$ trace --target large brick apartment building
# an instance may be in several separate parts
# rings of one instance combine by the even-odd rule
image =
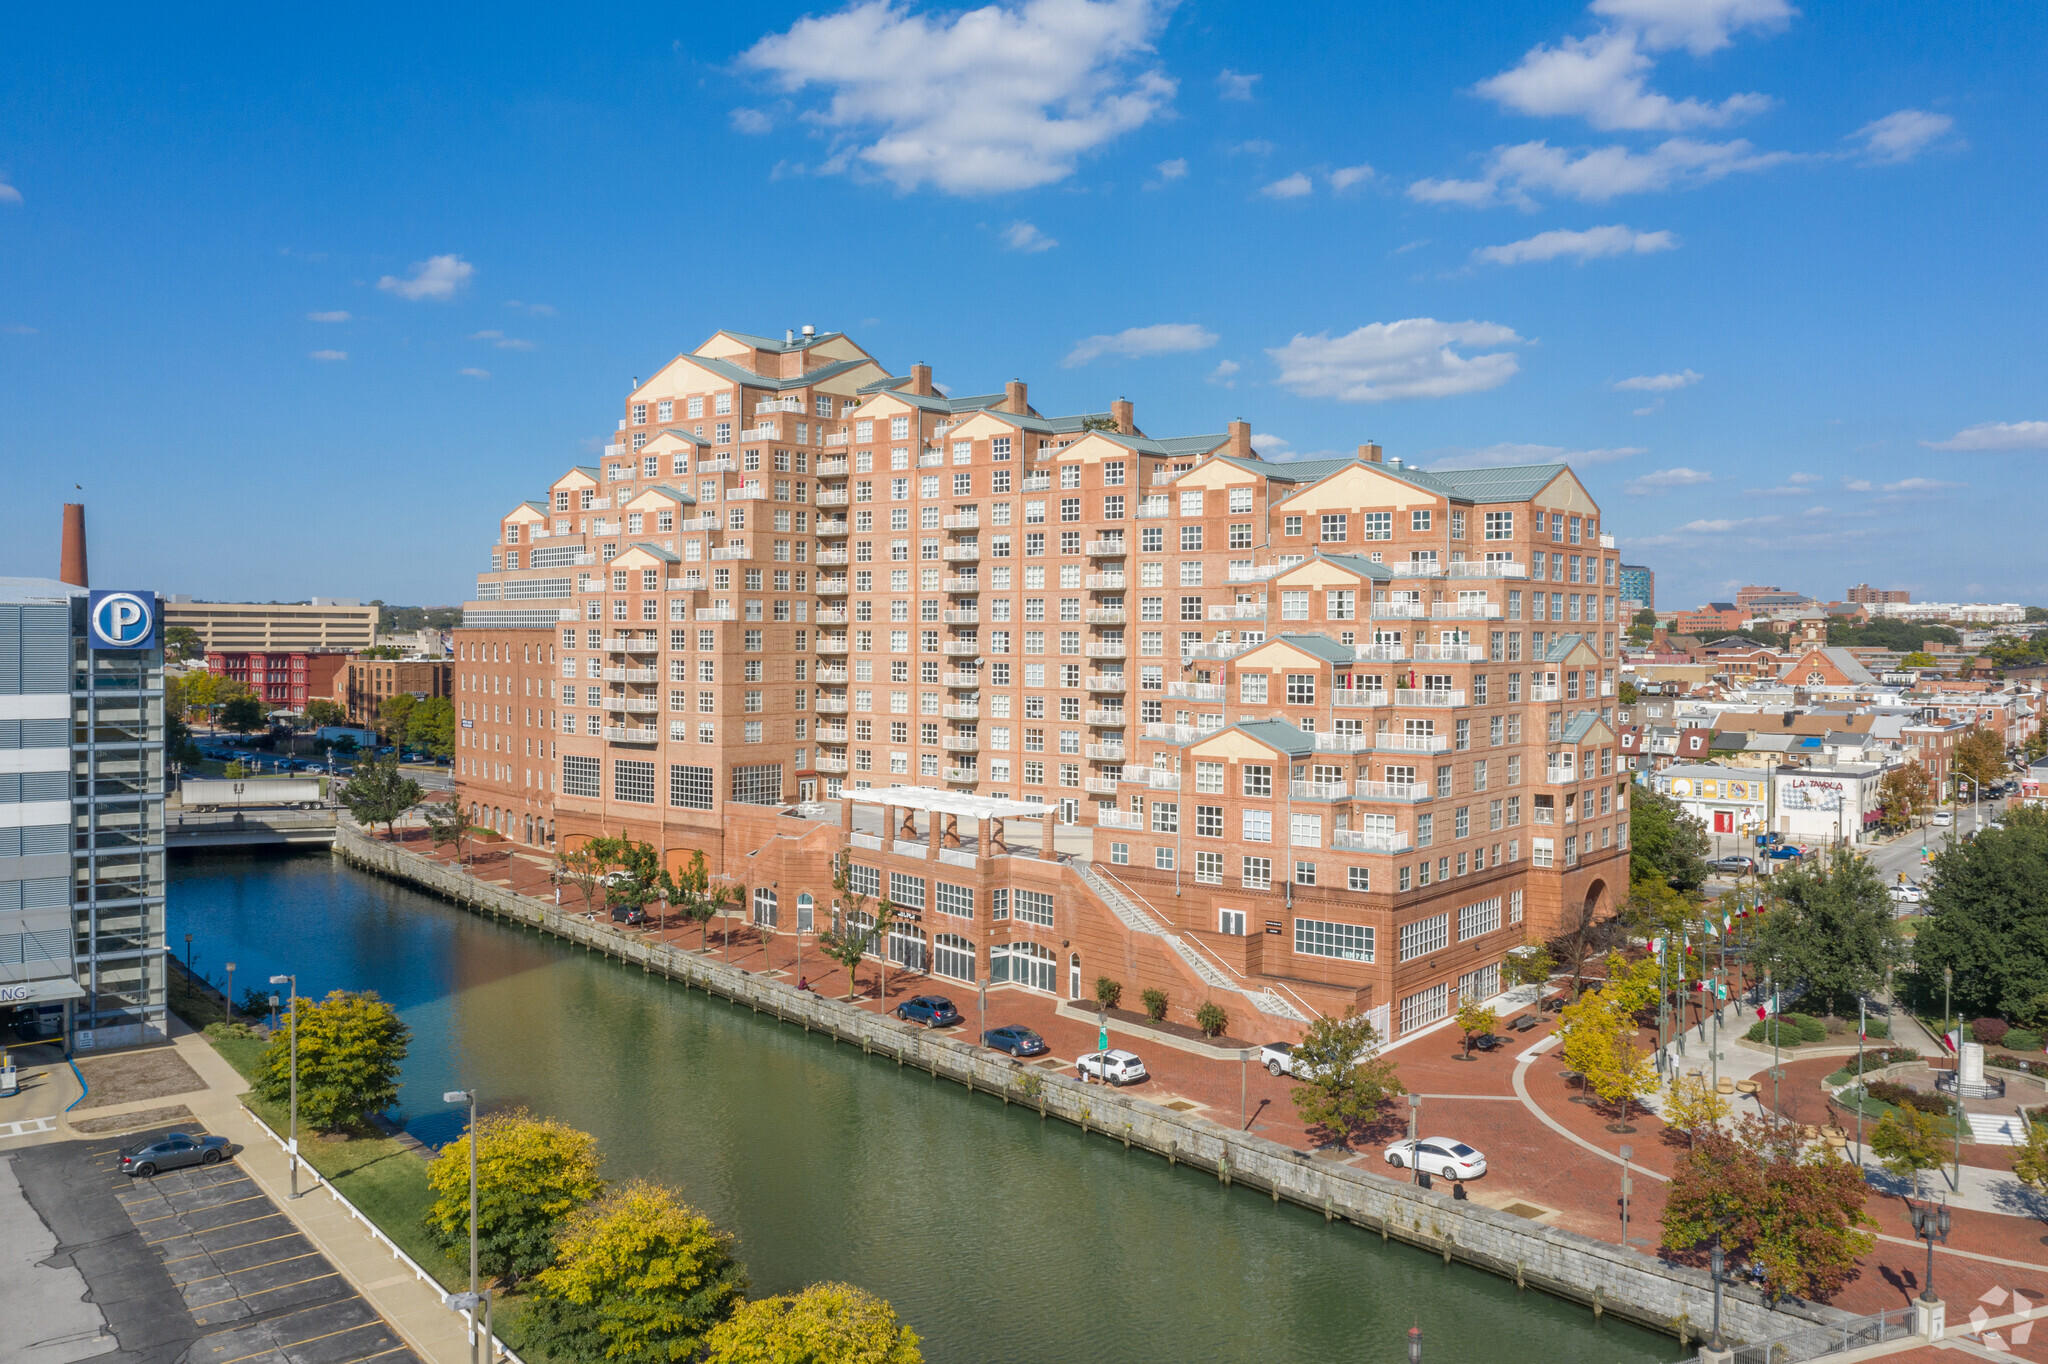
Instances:
[[[842,333],[768,339],[723,331],[634,390],[599,465],[572,468],[507,514],[456,639],[457,792],[478,821],[544,850],[623,831],[681,861],[699,849],[787,931],[835,915],[830,858],[845,850],[858,886],[920,910],[886,945],[897,961],[944,976],[1083,995],[1098,974],[1167,989],[1176,1019],[1213,997],[1296,1027],[1314,1011],[1368,1010],[1396,1037],[1443,1018],[1461,992],[1492,995],[1506,950],[1612,906],[1627,883],[1628,791],[1613,732],[1619,561],[1592,499],[1565,465],[1426,472],[1364,445],[1355,458],[1277,464],[1258,457],[1244,422],[1212,435],[1153,437],[1121,399],[1108,412],[1045,417],[1017,381],[998,394],[943,397],[925,365],[895,377]],[[1011,844],[1003,829],[1021,818],[1038,834]]]

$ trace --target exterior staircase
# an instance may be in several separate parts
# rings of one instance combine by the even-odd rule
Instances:
[[[1310,1021],[1301,1010],[1271,989],[1253,989],[1233,979],[1216,963],[1141,907],[1119,884],[1087,863],[1077,861],[1073,864],[1083,882],[1131,932],[1155,936],[1171,949],[1201,981],[1215,991],[1242,995],[1258,1012],[1304,1024]]]
[[[2025,1122],[2017,1113],[2005,1115],[1978,1113],[1965,1113],[1971,1132],[1970,1140],[1975,1143],[2018,1146],[2025,1138]]]

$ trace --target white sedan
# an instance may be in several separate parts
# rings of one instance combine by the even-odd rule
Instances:
[[[1149,1077],[1142,1060],[1135,1054],[1118,1048],[1106,1051],[1084,1055],[1077,1059],[1077,1074],[1084,1079],[1092,1076],[1116,1086],[1138,1082]]]
[[[1893,886],[1890,890],[1891,898],[1898,902],[1910,904],[1920,904],[1926,902],[1926,893],[1920,885],[1908,882]]]
[[[1432,1137],[1419,1140],[1405,1139],[1394,1143],[1385,1149],[1385,1160],[1396,1168],[1415,1166],[1427,1174],[1440,1176],[1456,1181],[1480,1177],[1486,1173],[1487,1165],[1482,1152],[1454,1138]]]

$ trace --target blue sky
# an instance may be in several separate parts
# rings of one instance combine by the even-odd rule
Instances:
[[[416,8],[234,19],[43,8],[10,15],[0,71],[0,573],[52,572],[60,501],[88,501],[96,581],[221,597],[357,596],[439,604],[463,599],[497,515],[596,448],[633,380],[722,327],[846,329],[896,371],[926,360],[955,392],[1026,378],[1041,411],[1096,410],[1125,395],[1153,434],[1211,431],[1245,417],[1270,457],[1348,449],[1369,438],[1420,464],[1573,459],[1632,558],[1658,569],[1660,605],[1685,606],[1753,580],[1835,597],[1862,578],[1931,598],[2048,599],[2048,543],[2038,531],[2048,420],[2042,373],[2043,14],[2029,5],[1832,5],[1736,0],[1309,7],[1132,0],[1033,0],[972,11],[916,5],[677,7],[601,11]]]

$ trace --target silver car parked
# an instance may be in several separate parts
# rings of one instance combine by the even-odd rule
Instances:
[[[225,1136],[172,1132],[156,1140],[124,1149],[120,1156],[120,1172],[133,1176],[148,1177],[160,1171],[188,1166],[216,1164],[230,1153],[230,1142]]]

